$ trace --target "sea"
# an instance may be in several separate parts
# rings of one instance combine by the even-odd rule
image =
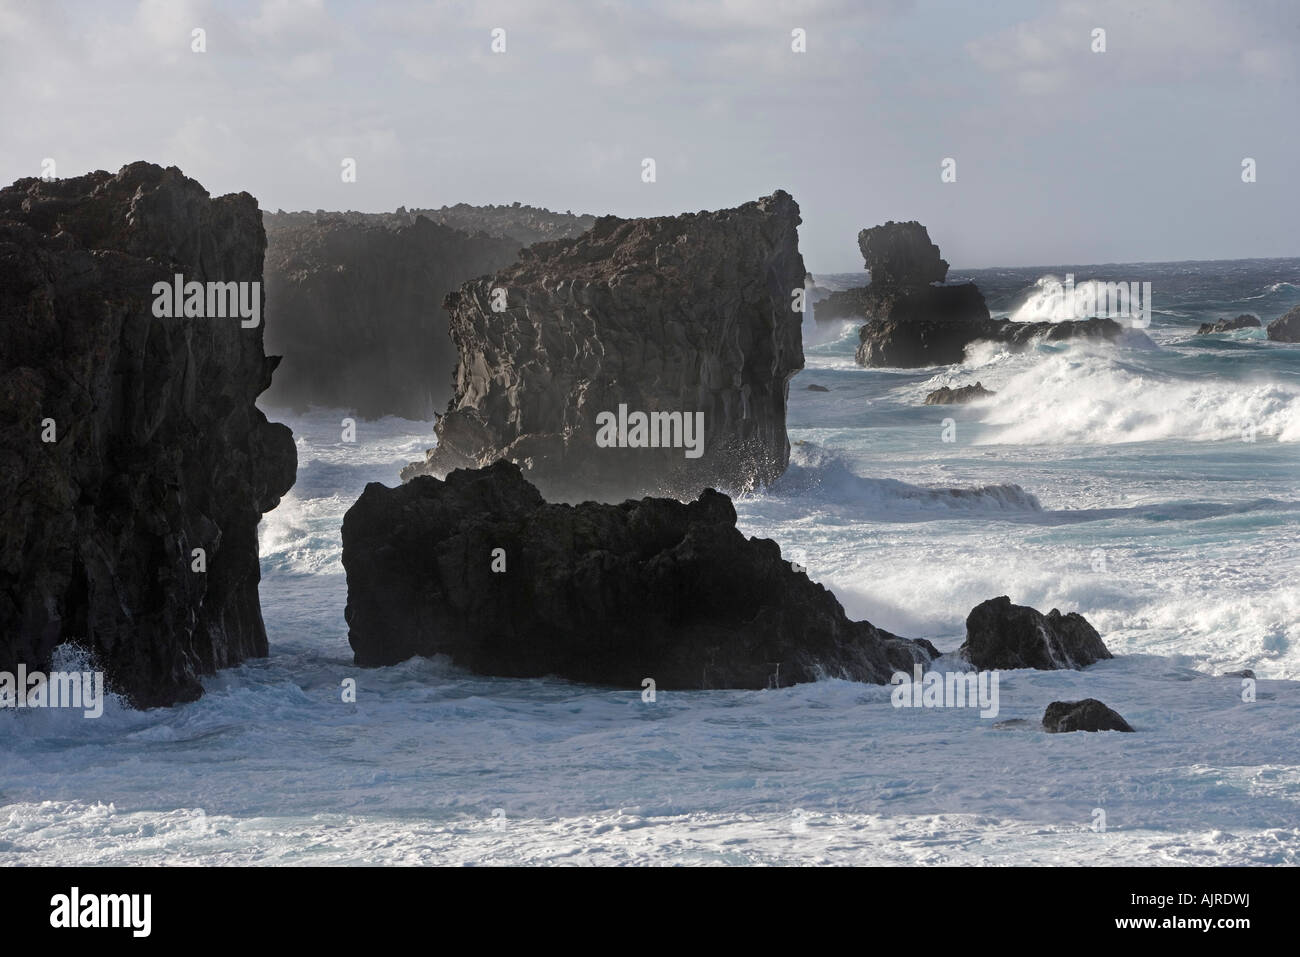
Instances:
[[[1022,320],[1062,318],[1042,296],[1050,280],[1152,282],[1150,344],[1048,343],[1018,354],[978,344],[962,365],[914,370],[863,369],[855,364],[856,324],[804,322],[806,366],[789,384],[790,469],[770,488],[735,499],[742,531],[779,542],[784,554],[835,593],[851,616],[937,645],[954,669],[968,611],[989,597],[1085,615],[1117,657],[1081,671],[1001,671],[997,716],[971,708],[894,708],[894,688],[834,680],[754,691],[620,689],[471,675],[441,657],[359,670],[348,645],[339,524],[368,481],[397,484],[397,471],[432,443],[431,423],[393,418],[357,423],[356,442],[343,442],[342,410],[266,411],[294,429],[300,462],[296,486],[260,524],[261,597],[271,654],[206,679],[200,701],[172,708],[133,712],[113,698],[99,720],[59,711],[0,711],[0,864],[615,864],[660,865],[825,864],[1298,864],[1300,847],[1300,345],[1269,342],[1260,328],[1198,337],[1198,324],[1250,312],[1266,323],[1300,303],[1300,259],[954,270],[949,278],[978,281],[994,315]],[[1049,701],[1100,698],[1137,732],[1046,734],[1039,723]],[[923,406],[928,391],[978,382],[996,394],[969,406]],[[825,289],[863,284],[856,274],[815,277]]]

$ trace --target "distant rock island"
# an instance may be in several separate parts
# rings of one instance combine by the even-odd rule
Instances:
[[[1020,322],[991,318],[984,296],[973,282],[945,284],[949,267],[923,225],[914,221],[892,222],[860,231],[857,241],[872,282],[866,286],[838,291],[813,303],[816,322],[864,319],[855,356],[858,364],[869,367],[911,368],[962,363],[968,345],[986,339],[1020,350],[1039,340],[1052,341],[1076,338],[1113,341],[1129,333],[1136,339],[1146,338],[1108,317],[1087,318],[1057,322]]]

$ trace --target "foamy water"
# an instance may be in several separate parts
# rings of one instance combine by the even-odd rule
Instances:
[[[393,419],[358,424],[356,444],[341,442],[341,411],[273,415],[294,427],[301,462],[296,488],[261,524],[262,598],[272,655],[208,679],[200,702],[140,714],[112,701],[97,722],[50,712],[0,713],[0,863],[1117,863],[1296,864],[1300,845],[1300,603],[1293,573],[1300,560],[1300,448],[1294,437],[1300,350],[1246,335],[1192,337],[1201,315],[1187,303],[1166,302],[1151,331],[1158,351],[1052,346],[1016,356],[978,345],[962,368],[864,371],[852,362],[855,328],[822,329],[790,391],[791,469],[771,490],[735,502],[745,533],[771,538],[837,595],[851,615],[955,651],[970,608],[989,597],[1085,614],[1119,657],[1080,672],[1003,672],[996,720],[972,710],[892,708],[888,688],[833,681],[765,691],[663,691],[648,705],[639,690],[471,676],[438,658],[365,671],[353,667],[346,633],[339,525],[367,481],[397,482],[396,471],[432,441],[429,424]],[[1120,712],[1139,733],[1047,735],[1037,727],[1047,702],[1096,696]],[[998,394],[973,406],[922,407],[926,391],[979,380]],[[1274,276],[1216,304],[1214,315],[1234,314],[1248,297],[1299,297]],[[1258,673],[1257,701],[1242,701],[1241,667]],[[356,679],[357,702],[342,701],[341,682]]]

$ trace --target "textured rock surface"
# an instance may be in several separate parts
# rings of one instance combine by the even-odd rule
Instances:
[[[263,404],[299,407],[318,405],[347,409],[365,418],[393,415],[428,420],[450,400],[457,355],[442,306],[445,295],[467,280],[514,262],[521,244],[514,240],[467,234],[418,216],[407,223],[352,222],[336,216],[300,225],[275,225],[269,228],[266,262],[267,348],[285,355]]]
[[[1204,323],[1199,326],[1197,334],[1202,335],[1230,331],[1242,328],[1257,328],[1261,326],[1260,320],[1252,314],[1242,314],[1230,320],[1226,319],[1211,323]]]
[[[924,405],[932,405],[965,404],[994,395],[993,391],[984,388],[980,382],[954,389],[946,386],[927,394]]]
[[[775,541],[745,538],[735,527],[736,514],[728,497],[708,489],[691,503],[651,498],[619,504],[548,505],[512,463],[499,462],[482,470],[454,470],[444,482],[423,475],[395,489],[372,482],[344,518],[342,560],[347,573],[349,640],[361,666],[389,665],[415,655],[447,654],[458,665],[485,674],[526,677],[549,675],[637,690],[648,677],[661,689],[783,686],[827,675],[878,683],[938,656],[929,642],[913,642],[847,618],[834,595],[783,560]],[[504,571],[493,571],[494,549],[504,549]]]
[[[878,290],[889,288],[915,288],[946,280],[949,265],[940,256],[939,247],[931,242],[927,228],[917,221],[891,222],[859,231],[858,242],[866,270],[870,271],[871,285]]]
[[[1055,608],[1045,616],[1031,607],[1014,605],[1004,596],[983,602],[970,612],[966,622],[966,639],[960,650],[961,654],[979,669],[1004,669],[1031,668],[1043,670],[1076,669],[1113,657],[1096,631],[1082,616],[1074,612],[1063,616]]]
[[[262,327],[242,328],[239,318],[154,318],[152,285],[181,271],[187,280],[260,282],[265,238],[256,201],[246,193],[215,198],[176,169],[135,162],[114,175],[102,172],[60,181],[20,180],[0,193],[0,500],[0,671],[49,668],[53,647],[68,640],[92,649],[111,686],[142,707],[193,699],[201,695],[199,676],[268,651],[259,603],[258,521],[294,483],[297,453],[288,428],[269,423],[253,403],[270,381],[277,359],[263,354]],[[206,549],[206,572],[191,571],[194,548]],[[54,419],[57,442],[42,442],[42,420]]]
[[[454,401],[436,425],[438,446],[402,473],[404,480],[419,474],[443,475],[455,467],[477,467],[504,457],[519,464],[549,499],[615,501],[648,493],[692,499],[705,487],[741,489],[771,481],[783,472],[790,456],[784,415],[789,380],[803,365],[800,317],[792,308],[792,292],[804,288],[806,271],[797,246],[798,205],[786,192],[729,210],[638,220],[604,217],[578,239],[536,244],[524,251],[519,262],[491,277],[470,282],[447,298],[452,334],[460,353]],[[617,413],[621,404],[630,412],[703,414],[703,453],[687,459],[682,448],[600,447],[597,443],[600,413]]]
[[[1059,733],[1081,731],[1090,732],[1105,731],[1134,732],[1133,728],[1116,712],[1097,699],[1090,698],[1079,701],[1055,701],[1047,706],[1043,720],[1043,728],[1050,733]]]
[[[1001,343],[1014,350],[1028,349],[1036,340],[1051,341],[1080,338],[1107,342],[1138,335],[1108,317],[1056,322],[1014,322],[1010,319],[991,319],[955,321],[917,319],[870,320],[859,332],[860,342],[855,355],[858,364],[866,366],[910,368],[961,363],[968,346],[976,341],[987,340]]]
[[[1300,305],[1293,308],[1283,316],[1270,323],[1267,327],[1267,337],[1271,340],[1285,342],[1300,342]]]
[[[508,239],[522,247],[536,242],[576,237],[594,226],[596,217],[589,214],[560,213],[515,202],[511,204],[475,206],[463,203],[439,208],[398,208],[395,212],[373,213],[350,211],[327,212],[323,210],[290,212],[264,212],[264,221],[269,237],[278,229],[310,225],[333,221],[343,221],[354,225],[396,228],[412,224],[421,217],[471,235],[481,232],[493,237]]]

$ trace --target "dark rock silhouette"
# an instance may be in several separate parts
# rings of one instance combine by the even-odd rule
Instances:
[[[445,295],[463,282],[514,262],[521,244],[515,240],[463,233],[420,216],[406,222],[353,221],[340,217],[269,228],[266,262],[267,347],[286,356],[262,403],[300,408],[313,405],[342,408],[368,419],[392,415],[427,420],[445,406],[453,391],[452,378],[457,358],[442,305]]]
[[[200,676],[268,652],[259,602],[258,521],[293,484],[297,450],[288,428],[269,422],[253,403],[270,382],[279,357],[264,355],[262,324],[244,328],[240,318],[157,318],[153,285],[182,274],[185,281],[261,283],[265,237],[256,201],[244,192],[215,198],[178,170],[140,162],[120,170],[49,182],[25,178],[0,191],[0,388],[5,411],[0,425],[0,671],[48,670],[55,646],[71,641],[92,651],[110,686],[141,708],[191,700],[201,695]],[[203,548],[206,571],[195,571],[195,548]],[[57,441],[42,441],[48,423]]]
[[[550,676],[639,690],[647,677],[660,689],[756,688],[810,681],[825,675],[885,684],[893,672],[928,664],[939,653],[927,642],[902,639],[864,622],[850,622],[834,595],[783,560],[775,541],[745,537],[735,528],[736,514],[729,498],[709,488],[691,503],[650,498],[618,504],[547,504],[514,464],[502,461],[480,470],[455,470],[442,481],[424,475],[394,489],[372,482],[345,516],[342,532],[344,567],[347,573],[349,638],[359,666],[388,665],[416,655],[446,654],[458,665],[483,674],[521,677]]]
[[[1044,670],[1079,669],[1100,660],[1113,657],[1094,628],[1077,612],[1061,615],[1055,608],[1045,616],[1030,607],[1013,605],[1007,596],[986,600],[971,611],[966,621],[966,639],[959,652],[980,670],[1028,668]]]
[[[924,405],[937,405],[964,404],[994,395],[993,391],[984,388],[979,381],[974,384],[961,387],[955,389],[945,386],[928,394],[924,401]]]
[[[792,296],[805,287],[805,268],[797,246],[798,206],[788,193],[780,192],[734,209],[637,220],[604,217],[578,239],[535,244],[522,252],[519,262],[491,277],[471,281],[447,298],[453,338],[459,350],[455,398],[436,426],[438,446],[402,472],[403,479],[508,459],[523,466],[529,478],[552,500],[616,500],[652,493],[693,499],[702,488],[746,489],[772,481],[786,469],[789,453],[785,414],[789,379],[803,366],[800,321]],[[684,429],[702,424],[702,446],[686,456]],[[636,432],[632,415],[656,416],[660,426]],[[617,437],[610,439],[609,417],[618,417]]]
[[[1043,728],[1049,733],[1113,731],[1134,732],[1133,728],[1116,712],[1097,699],[1090,698],[1078,701],[1053,701],[1047,706],[1043,720]]]
[[[822,392],[829,392],[830,388],[816,384],[811,384],[806,387],[807,391]]]
[[[1210,323],[1202,323],[1198,329],[1197,334],[1201,335],[1224,332],[1244,328],[1257,328],[1261,326],[1260,320],[1252,314],[1242,314],[1232,319],[1225,319]]]
[[[909,289],[945,281],[949,266],[940,256],[939,247],[931,242],[926,227],[916,221],[896,222],[890,221],[883,225],[862,230],[857,239],[864,261],[864,267],[870,271],[871,285],[878,290],[894,288]]]
[[[1268,339],[1275,341],[1288,342],[1300,342],[1300,306],[1296,306],[1283,316],[1269,323],[1266,330]]]
[[[1020,351],[1038,342],[1080,338],[1111,342],[1125,336],[1139,343],[1146,337],[1109,318],[1092,318],[1058,322],[1023,323],[991,318],[984,296],[973,282],[937,285],[945,280],[949,268],[921,223],[890,223],[861,231],[858,238],[866,269],[871,271],[870,285],[836,292],[814,303],[814,317],[818,322],[851,319],[867,320],[859,332],[860,343],[856,351],[856,362],[867,367],[911,368],[962,363],[967,347],[976,341],[990,340]]]
[[[863,366],[911,368],[962,363],[967,347],[976,341],[987,340],[1000,343],[1013,350],[1027,349],[1038,341],[1055,341],[1074,339],[1109,341],[1142,335],[1109,318],[1096,318],[1055,322],[1014,322],[1008,319],[965,320],[961,321],[922,318],[871,320],[860,329],[856,360]]]

